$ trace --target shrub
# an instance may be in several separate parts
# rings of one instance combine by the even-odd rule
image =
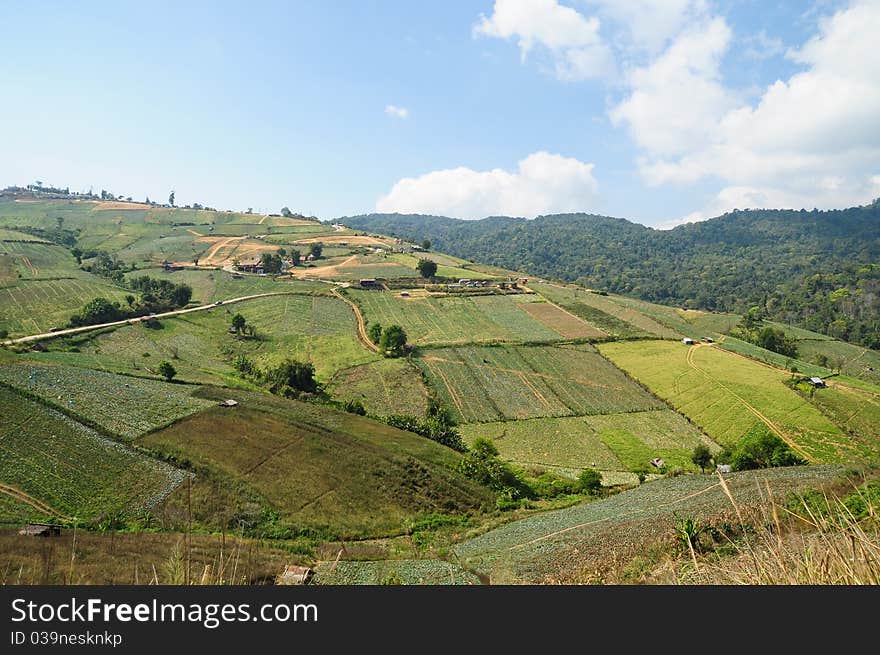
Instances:
[[[585,468],[577,479],[581,490],[591,495],[595,495],[601,491],[601,474],[593,468]]]

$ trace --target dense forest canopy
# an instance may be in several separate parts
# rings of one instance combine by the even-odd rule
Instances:
[[[671,230],[657,230],[617,218],[584,214],[563,214],[527,219],[500,217],[471,221],[424,215],[372,214],[336,219],[351,228],[383,233],[418,242],[429,238],[435,249],[468,259],[675,306],[722,311],[744,312],[757,304],[769,317],[877,348],[880,344],[880,201],[870,205],[833,211],[777,210],[738,210],[707,221],[683,225]]]

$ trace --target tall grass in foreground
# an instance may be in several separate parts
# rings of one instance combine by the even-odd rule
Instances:
[[[755,515],[745,516],[728,489],[722,476],[721,487],[728,497],[740,523],[741,537],[728,543],[726,549],[731,555],[712,558],[696,558],[690,548],[691,559],[676,581],[682,584],[791,585],[851,585],[880,584],[880,484],[875,482],[862,485],[844,498],[815,491],[801,495],[780,506],[767,489],[769,501],[759,509]]]

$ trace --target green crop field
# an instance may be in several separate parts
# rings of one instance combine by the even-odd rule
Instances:
[[[141,323],[46,343],[51,352],[32,354],[33,359],[76,365],[139,376],[157,375],[157,365],[163,360],[171,361],[181,380],[200,383],[246,385],[231,366],[236,356],[245,355],[264,365],[288,357],[313,363],[319,380],[327,380],[339,370],[378,359],[376,354],[362,346],[356,339],[356,320],[350,307],[338,298],[291,294],[261,298],[161,320],[155,330]],[[232,316],[238,312],[256,329],[256,337],[241,338],[228,333]]]
[[[152,459],[128,447],[105,438],[89,428],[56,411],[6,388],[0,386],[0,411],[4,419],[0,428],[0,493],[30,500],[32,511],[22,516],[0,516],[20,520],[29,516],[50,514],[39,508],[45,505],[54,510],[53,515],[60,518],[75,516],[82,519],[148,510],[166,498],[184,480],[184,473],[167,464]],[[19,500],[12,505],[0,504],[0,512],[16,512],[23,503]]]
[[[789,370],[794,366],[802,375],[825,377],[831,373],[831,369],[806,362],[800,359],[794,359],[765,349],[735,337],[725,336],[718,341],[719,347],[732,352],[747,356],[766,363],[774,367]]]
[[[43,279],[63,277],[81,277],[89,275],[81,271],[68,250],[55,244],[9,241],[0,241],[0,252],[4,252],[12,258],[22,279]]]
[[[653,458],[662,457],[669,469],[698,470],[689,459],[695,445],[702,443],[717,451],[719,447],[680,415],[670,410],[652,410],[647,411],[578,417],[542,418],[519,421],[463,425],[462,432],[469,442],[478,437],[490,438],[496,445],[502,457],[519,465],[544,467],[556,470],[570,469],[574,475],[586,468],[594,468],[604,473],[624,471],[648,471]]]
[[[684,346],[678,342],[601,343],[599,351],[692,420],[718,443],[731,446],[752,429],[763,429],[777,433],[802,456],[814,461],[842,461],[857,460],[865,454],[864,448],[856,443],[794,391],[785,386],[786,374],[712,346]]]
[[[558,583],[577,578],[581,568],[611,558],[625,558],[644,551],[645,546],[671,536],[675,531],[676,516],[689,516],[704,524],[719,515],[726,516],[733,511],[730,502],[713,475],[689,475],[660,480],[625,491],[606,499],[540,514],[510,523],[458,544],[453,550],[463,564],[489,575],[492,583],[531,582]],[[726,483],[738,506],[743,509],[765,503],[767,485],[775,498],[785,498],[787,493],[830,482],[842,473],[842,468],[833,466],[808,466],[740,472],[725,476]]]
[[[814,362],[824,357],[827,362],[827,366],[848,375],[876,384],[880,384],[880,351],[873,350],[836,340],[821,340],[805,339],[797,342],[800,358]]]
[[[195,466],[217,471],[260,496],[282,519],[299,528],[322,529],[346,539],[404,532],[409,521],[432,512],[471,512],[491,500],[490,494],[457,473],[458,454],[429,440],[361,417],[315,405],[260,394],[223,390],[208,390],[213,398],[233,397],[241,403],[236,408],[217,408],[191,416],[162,431],[152,433],[138,442],[149,447],[191,460]]]
[[[417,359],[427,377],[459,421],[467,423],[545,417],[596,414],[656,409],[663,406],[587,346],[557,348],[536,346],[504,347],[476,347],[434,349]]]
[[[405,359],[383,359],[378,361],[348,368],[337,373],[330,382],[328,390],[334,398],[345,401],[352,400],[359,400],[370,415],[385,416],[392,414],[401,414],[422,417],[427,409],[428,394],[422,382],[418,369]]]
[[[812,404],[850,435],[852,439],[863,445],[866,452],[873,453],[872,459],[880,462],[880,394],[842,384],[834,380],[828,388],[803,390],[800,395],[810,400]]]
[[[42,333],[53,327],[64,327],[72,315],[78,312],[86,303],[99,296],[124,303],[124,298],[128,291],[102,281],[96,277],[90,276],[84,279],[45,280],[32,280],[22,281],[14,286],[4,288],[0,287],[0,326],[7,329],[11,337]]]
[[[77,367],[28,362],[17,364],[0,364],[0,382],[4,383],[42,398],[66,412],[122,437],[131,439],[210,405],[207,401],[191,396],[196,387],[170,384],[156,380],[141,379]]]
[[[438,264],[436,275],[437,277],[457,280],[475,277],[474,271],[464,268],[454,261],[449,258],[435,256],[434,258],[419,254],[415,255],[397,254],[389,255],[389,259],[399,263],[408,268],[414,273],[417,269],[418,259],[423,258],[430,259]],[[479,277],[496,277],[491,275]]]
[[[377,322],[384,326],[395,324],[402,325],[411,343],[426,345],[499,341],[526,342],[549,342],[561,340],[562,336],[543,325],[521,308],[521,303],[532,302],[536,297],[528,295],[487,296],[469,297],[437,296],[402,298],[395,294],[381,292],[349,289],[345,292],[359,305],[368,323]]]
[[[415,585],[473,585],[482,584],[476,575],[465,571],[454,563],[423,559],[417,560],[344,561],[323,563],[319,565],[312,583],[322,585],[376,585],[387,584],[392,580],[394,584]]]

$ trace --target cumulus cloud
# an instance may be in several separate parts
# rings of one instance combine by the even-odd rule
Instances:
[[[647,66],[635,69],[628,75],[628,83],[632,90],[628,97],[611,110],[610,117],[615,126],[625,125],[634,141],[651,154],[674,155],[688,152],[710,140],[717,129],[718,122],[724,113],[735,106],[735,99],[722,83],[719,70],[721,59],[730,44],[731,32],[723,18],[715,18],[680,35],[664,53]]]
[[[385,114],[399,119],[404,119],[408,118],[409,114],[409,110],[404,107],[399,107],[392,104],[388,104],[385,108]]]
[[[706,0],[588,0],[589,5],[595,6],[601,16],[622,29],[622,34],[618,35],[615,44],[622,50],[646,51],[651,54],[659,53],[670,39],[679,34],[686,25],[707,16]]]
[[[561,5],[555,0],[496,0],[492,13],[488,18],[483,14],[473,28],[473,35],[507,39],[516,38],[523,62],[537,48],[543,49],[551,58],[556,76],[563,80],[579,80],[606,75],[614,70],[614,59],[610,49],[600,37],[600,21],[596,16],[586,17],[575,9]]]
[[[648,184],[690,183],[709,177],[720,179],[724,186],[711,206],[699,214],[745,207],[840,207],[866,202],[877,189],[873,180],[880,167],[880,61],[874,41],[880,27],[880,1],[865,0],[840,11],[821,23],[818,34],[799,49],[790,51],[786,55],[805,69],[766,88],[755,103],[737,103],[718,77],[718,64],[729,43],[730,35],[722,19],[713,19],[708,29],[679,37],[654,63],[631,74],[632,93],[610,112],[614,124],[625,125],[645,154],[638,164]]]
[[[543,214],[582,211],[587,211],[595,205],[598,193],[598,185],[593,175],[593,164],[555,154],[539,151],[518,162],[517,171],[498,169],[479,171],[464,167],[434,171],[418,177],[400,179],[387,194],[377,201],[376,210],[380,212],[423,213],[474,219],[492,215],[508,215],[532,217]]]

